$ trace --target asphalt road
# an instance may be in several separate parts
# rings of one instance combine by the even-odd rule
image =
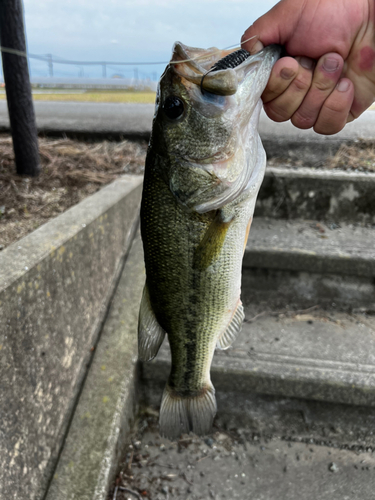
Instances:
[[[150,104],[118,103],[91,103],[36,101],[35,106],[38,130],[45,131],[103,133],[131,135],[149,135],[151,128],[154,106]],[[262,138],[267,139],[284,138],[300,141],[320,140],[324,142],[334,140],[347,140],[359,138],[375,138],[375,111],[367,111],[360,118],[346,126],[343,131],[333,136],[322,136],[317,134],[312,130],[298,130],[290,122],[282,123],[275,123],[268,119],[266,115],[262,112],[259,130]],[[9,129],[9,122],[6,101],[0,101],[0,129]]]

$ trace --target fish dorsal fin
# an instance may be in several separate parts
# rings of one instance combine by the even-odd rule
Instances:
[[[230,347],[240,332],[242,328],[242,324],[245,317],[244,310],[241,300],[239,303],[232,318],[230,323],[224,332],[222,333],[217,342],[217,348],[223,350],[224,350]]]
[[[154,358],[157,354],[165,336],[165,331],[158,323],[151,305],[147,283],[144,288],[140,307],[138,327],[138,351],[139,359],[143,361],[148,361]]]

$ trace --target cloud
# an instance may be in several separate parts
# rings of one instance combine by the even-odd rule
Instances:
[[[218,46],[222,48],[239,43],[242,33],[252,22],[275,4],[275,0],[162,0],[124,0],[67,0],[60,2],[53,0],[24,0],[28,45],[30,52],[40,54],[50,53],[69,59],[133,61],[168,61],[174,41],[179,40],[188,45],[202,47]],[[162,66],[155,69],[159,72]]]

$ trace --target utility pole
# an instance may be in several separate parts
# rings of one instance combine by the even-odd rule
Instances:
[[[38,147],[38,141],[34,110],[31,93],[31,88],[27,61],[27,57],[5,52],[2,52],[3,71],[6,91],[9,115],[17,173],[32,176],[38,175],[40,170],[40,161]],[[24,29],[22,0],[0,0],[0,39],[2,47],[26,53],[26,45]]]
[[[52,54],[46,54],[48,67],[49,72],[49,76],[52,78],[54,76],[53,67],[53,63]]]

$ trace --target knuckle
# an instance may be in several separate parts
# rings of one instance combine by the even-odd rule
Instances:
[[[329,121],[323,122],[319,120],[318,120],[316,124],[314,126],[314,131],[317,133],[326,135],[330,135],[335,134],[339,132],[344,128],[345,124],[345,123],[338,122],[334,121]]]
[[[310,86],[310,81],[305,80],[307,79],[299,78],[298,77],[293,81],[293,85],[298,92],[306,92],[309,90]]]
[[[264,109],[266,113],[269,118],[276,122],[283,122],[289,120],[291,116],[285,109],[282,109],[277,106],[273,105],[266,105],[265,104]]]
[[[314,82],[314,86],[318,91],[325,92],[329,91],[332,89],[333,89],[335,82],[325,80],[318,80]]]
[[[306,114],[302,111],[298,110],[292,117],[291,122],[292,120],[293,126],[294,125],[299,128],[306,129],[311,128],[314,124],[314,118]]]
[[[343,112],[343,104],[338,101],[334,100],[329,100],[325,102],[324,106],[323,106],[326,111],[327,112],[328,112],[335,115],[340,114],[340,116]]]

